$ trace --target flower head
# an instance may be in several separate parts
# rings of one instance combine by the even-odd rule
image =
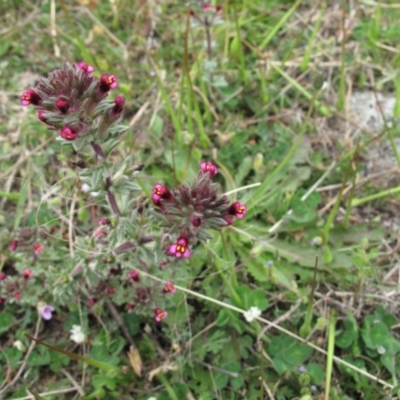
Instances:
[[[176,292],[176,288],[175,287],[172,283],[173,282],[167,281],[165,284],[164,289],[163,287],[163,291],[164,295],[166,293],[172,293],[172,294]]]
[[[167,311],[164,311],[159,308],[154,309],[155,319],[158,323],[159,322],[167,317],[168,313]]]
[[[0,281],[2,281],[6,279],[7,277],[7,276],[4,272],[0,272]]]
[[[302,364],[299,368],[299,372],[304,373],[308,372],[307,371],[306,367],[303,365]]]
[[[125,102],[125,98],[121,95],[119,95],[115,98],[114,102],[115,106],[111,109],[110,114],[110,118],[115,118],[119,116],[123,111]]]
[[[234,215],[239,219],[243,219],[243,218],[247,211],[247,207],[244,205],[238,202],[235,202],[229,207],[228,212],[230,215]]]
[[[49,305],[45,305],[40,308],[40,313],[43,319],[45,320],[49,320],[52,318],[52,314],[55,310],[55,308],[53,306]]]
[[[71,334],[70,339],[71,340],[78,344],[80,344],[84,342],[86,338],[86,336],[82,329],[83,328],[79,325],[73,325],[71,331],[70,329]]]
[[[128,279],[130,279],[136,282],[139,282],[140,280],[139,276],[139,272],[135,270],[133,270],[128,272]]]
[[[21,96],[21,105],[26,106],[30,105],[31,104],[37,106],[37,105],[41,105],[43,100],[39,95],[37,92],[32,89],[28,89],[28,90],[24,92]]]
[[[20,299],[22,295],[21,292],[17,291],[13,293],[13,296],[15,300],[16,300]]]
[[[27,268],[23,271],[22,276],[25,277],[23,278],[27,280],[33,276],[33,272],[30,268]]]
[[[218,172],[218,170],[217,168],[213,163],[208,161],[208,162],[203,161],[200,163],[200,167],[203,172],[204,173],[208,173],[212,179]]]
[[[153,192],[151,199],[155,205],[160,205],[160,201],[161,199],[168,200],[172,196],[168,188],[158,183],[154,185]]]
[[[44,251],[45,246],[37,243],[36,243],[34,244],[33,245],[34,254],[37,256]]]
[[[268,260],[267,263],[268,268],[269,267],[273,267],[274,265],[274,264],[273,260]]]
[[[247,311],[243,314],[247,322],[251,322],[256,318],[258,318],[261,314],[261,310],[257,307],[252,306],[248,311]]]
[[[190,257],[191,253],[191,252],[188,246],[188,239],[184,236],[182,236],[178,238],[177,242],[168,247],[167,254],[170,255],[178,257],[176,258],[180,258],[182,257],[186,258]]]
[[[314,385],[313,385],[310,387],[311,391],[316,392],[318,390],[316,386]]]
[[[62,129],[58,131],[60,136],[61,137],[66,140],[71,141],[77,138],[78,135],[76,131],[70,127],[67,126]]]
[[[101,94],[105,94],[107,93],[112,89],[116,88],[118,85],[117,79],[115,75],[113,75],[103,74],[100,79],[99,84],[99,90]]]
[[[0,296],[0,305],[4,303],[5,303],[6,299],[5,298]]]
[[[84,61],[80,61],[82,62],[75,63],[75,66],[83,71],[87,73],[90,73],[94,71],[94,67],[90,65],[89,65]]]

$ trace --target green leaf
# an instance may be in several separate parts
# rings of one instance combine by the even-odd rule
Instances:
[[[7,313],[0,313],[0,334],[1,334],[8,331],[11,327],[13,324],[13,319],[11,314]]]

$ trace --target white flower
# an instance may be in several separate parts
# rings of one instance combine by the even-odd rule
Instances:
[[[23,343],[19,340],[18,340],[13,343],[13,347],[17,348],[18,350],[22,352],[26,350],[26,349]]]
[[[81,326],[77,325],[73,325],[71,331],[70,330],[71,334],[70,339],[76,343],[79,344],[83,343],[85,341],[86,337],[85,333],[83,331]]]
[[[247,311],[243,314],[246,320],[246,321],[251,322],[256,318],[260,316],[261,314],[261,310],[257,307],[252,306],[248,311]]]
[[[89,194],[93,197],[97,197],[99,194],[99,192],[91,191],[90,190],[90,187],[87,183],[83,183],[81,187],[82,191],[86,193],[89,192],[89,191],[91,192]]]

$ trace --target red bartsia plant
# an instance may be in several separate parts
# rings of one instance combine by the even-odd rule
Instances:
[[[0,276],[0,297],[9,301],[30,302],[45,300],[44,304],[56,304],[55,297],[62,299],[67,306],[77,295],[84,299],[88,307],[102,307],[102,301],[111,301],[129,311],[149,316],[160,322],[168,316],[167,308],[175,301],[177,288],[173,282],[193,255],[199,242],[211,238],[209,230],[220,230],[232,224],[235,218],[242,219],[246,213],[246,207],[238,202],[230,203],[227,197],[220,193],[219,185],[213,181],[219,170],[211,161],[201,161],[196,177],[190,182],[185,182],[175,188],[168,188],[159,182],[155,184],[149,199],[143,202],[143,196],[133,195],[142,189],[134,180],[144,167],[143,162],[135,163],[132,155],[121,161],[111,152],[121,141],[122,135],[127,131],[127,127],[119,124],[125,107],[125,98],[118,94],[113,101],[106,99],[111,91],[119,86],[115,74],[101,74],[96,79],[94,67],[82,61],[75,64],[64,63],[60,69],[51,72],[47,78],[40,78],[36,87],[26,90],[21,97],[21,105],[26,106],[30,105],[36,109],[38,119],[47,125],[63,143],[74,147],[74,160],[70,160],[69,164],[78,167],[83,199],[89,199],[95,196],[99,207],[98,225],[89,230],[86,237],[72,238],[79,241],[72,260],[67,246],[56,249],[62,253],[60,260],[63,266],[57,274],[53,266],[54,261],[50,239],[43,243],[26,244],[15,239],[11,243],[9,249],[17,259],[18,277],[11,279],[2,272]],[[204,18],[209,18],[220,11],[220,7],[214,8],[206,4],[203,9]],[[20,255],[29,248],[33,255],[33,262]],[[108,204],[110,216],[105,215]],[[49,254],[52,261],[49,267]],[[154,280],[149,275],[159,279]]]

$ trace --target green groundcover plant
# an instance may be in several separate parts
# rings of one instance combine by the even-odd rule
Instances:
[[[11,277],[1,272],[0,301],[29,306],[40,304],[40,311],[43,319],[50,320],[55,309],[54,305],[68,305],[78,296],[86,297],[88,306],[92,307],[106,299],[111,299],[116,305],[123,305],[139,314],[152,315],[158,323],[168,316],[168,304],[176,291],[173,281],[185,275],[184,260],[189,258],[198,242],[212,239],[209,230],[220,230],[234,223],[235,218],[242,219],[246,213],[246,206],[238,202],[229,203],[228,198],[222,194],[213,179],[219,170],[211,161],[200,162],[198,176],[174,188],[168,188],[159,182],[155,184],[150,198],[135,204],[133,200],[141,189],[136,180],[144,166],[132,157],[122,160],[115,159],[113,149],[121,143],[120,138],[128,129],[119,123],[124,107],[124,97],[118,94],[113,101],[108,99],[110,92],[118,87],[117,77],[112,74],[102,74],[99,80],[93,77],[94,68],[83,61],[75,64],[63,63],[61,68],[50,73],[47,78],[41,78],[35,88],[26,90],[21,97],[21,105],[35,107],[39,119],[53,131],[61,146],[73,146],[75,157],[74,163],[80,170],[79,177],[83,190],[96,198],[98,205],[106,214],[87,236],[78,236],[74,256],[70,257],[68,245],[61,248],[59,254],[66,262],[55,266],[46,259],[46,248],[52,240],[51,232],[41,231],[36,238],[19,236],[11,241],[10,249],[14,254],[17,275]],[[160,278],[161,282],[146,278],[147,274]],[[32,257],[34,268],[29,267]]]

